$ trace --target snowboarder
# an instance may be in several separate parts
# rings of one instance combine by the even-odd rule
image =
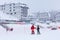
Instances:
[[[37,27],[37,34],[40,34],[40,30],[39,32],[40,28],[38,24]]]
[[[30,33],[35,34],[34,28],[35,30],[36,28],[35,29],[34,24],[32,24],[31,29],[32,32]]]

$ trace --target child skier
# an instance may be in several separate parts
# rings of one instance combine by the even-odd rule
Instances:
[[[32,32],[30,33],[35,34],[34,29],[36,29],[34,26],[34,24],[32,24],[31,29]]]

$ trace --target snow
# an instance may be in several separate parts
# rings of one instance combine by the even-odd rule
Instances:
[[[49,25],[45,23],[41,23],[35,22],[35,28],[37,24],[38,24],[44,27],[45,28],[42,28],[40,29],[41,33],[42,34],[38,35],[36,29],[35,30],[35,34],[33,36],[31,33],[31,28],[30,30],[31,24],[4,24],[6,25],[10,28],[13,28],[15,30],[11,31],[5,31],[7,30],[0,25],[0,40],[60,40],[60,28],[59,30],[58,26],[60,26],[60,23],[50,23]],[[19,20],[18,19],[12,16],[8,15],[7,15],[4,13],[0,12],[0,19],[4,20],[2,19],[7,20],[13,20],[11,19],[15,20]],[[58,30],[52,30],[47,28],[47,26],[50,26],[57,27],[57,29]]]
[[[38,35],[36,29],[35,30],[35,34],[33,36],[31,33],[31,28],[30,30],[31,24],[4,24],[7,25],[9,27],[15,29],[12,31],[5,31],[7,30],[0,25],[0,40],[60,40],[60,29],[54,30],[48,29],[47,26],[51,26],[59,28],[56,26],[60,26],[60,23],[51,23],[48,25],[45,23],[36,23],[35,26],[35,28],[37,24],[38,24],[44,27],[45,28],[42,28],[40,29],[41,33],[42,34]],[[10,15],[6,15],[6,14],[0,11],[0,19],[5,20],[19,20],[17,18]],[[2,1],[0,4],[3,4]]]
[[[37,33],[36,29],[35,30],[35,34],[33,36],[31,33],[31,28],[30,30],[31,24],[4,24],[6,25],[10,28],[13,28],[15,30],[11,31],[5,31],[7,30],[0,25],[0,40],[60,40],[60,29],[54,30],[48,29],[47,26],[51,26],[59,28],[56,26],[60,26],[60,23],[50,23],[49,25],[45,23],[41,23],[35,22],[35,27],[36,27],[37,23],[38,24],[44,27],[45,28],[41,28],[40,32],[41,30],[41,34],[39,36]],[[4,20],[2,19],[7,20],[13,20],[11,19],[15,20],[19,20],[18,19],[12,16],[8,15],[7,15],[4,13],[0,12],[0,19]]]
[[[42,34],[38,35],[35,28],[35,34],[33,36],[31,33],[31,29],[30,31],[31,24],[5,24],[9,27],[13,27],[14,29],[15,30],[6,32],[6,30],[4,28],[0,27],[0,40],[60,40],[60,29],[54,30],[53,30],[46,28],[42,29],[41,27],[41,31],[40,29],[41,33]]]

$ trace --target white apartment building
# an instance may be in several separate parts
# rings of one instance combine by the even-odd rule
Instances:
[[[12,3],[8,4],[0,5],[0,10],[9,15],[15,16],[16,17],[20,19],[23,17],[27,17],[28,13],[28,8],[26,4],[20,3]]]

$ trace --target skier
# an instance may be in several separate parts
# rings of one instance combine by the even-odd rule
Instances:
[[[34,24],[32,24],[31,29],[32,32],[30,33],[35,34],[34,29],[36,29],[34,26]]]
[[[39,32],[40,28],[38,24],[37,27],[37,34],[40,34],[40,30]]]

